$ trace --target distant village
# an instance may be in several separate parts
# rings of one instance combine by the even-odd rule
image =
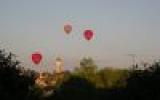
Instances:
[[[36,85],[37,85],[42,88],[50,87],[51,85],[51,87],[54,86],[59,78],[63,78],[64,70],[63,65],[63,61],[59,56],[57,59],[56,57],[55,66],[55,71],[54,69],[53,74],[45,73],[39,73],[39,74],[35,81]]]
[[[35,78],[35,85],[39,88],[46,90],[54,89],[52,88],[56,85],[57,81],[63,79],[65,73],[64,68],[64,66],[63,59],[59,57],[57,57],[55,61],[55,67],[53,71],[53,73],[42,72],[38,73],[37,74]],[[21,74],[24,75],[24,74],[29,75],[29,74],[25,69],[21,69]]]

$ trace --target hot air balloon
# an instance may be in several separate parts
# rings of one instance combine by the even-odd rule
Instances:
[[[41,62],[42,58],[42,57],[41,53],[37,52],[36,52],[32,54],[32,60],[34,64],[39,64]]]
[[[72,30],[72,25],[70,24],[65,24],[64,26],[64,30],[68,35]]]
[[[89,41],[90,40],[92,39],[94,34],[92,30],[85,30],[84,33],[84,38]]]

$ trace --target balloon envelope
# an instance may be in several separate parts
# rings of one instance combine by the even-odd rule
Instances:
[[[88,39],[88,41],[92,39],[94,34],[92,30],[85,30],[84,32],[84,36],[87,41]]]
[[[40,63],[42,59],[42,55],[40,53],[36,52],[32,54],[32,60],[34,64],[39,64]]]
[[[64,26],[64,30],[68,35],[72,30],[72,25],[68,24],[67,24],[65,25]]]

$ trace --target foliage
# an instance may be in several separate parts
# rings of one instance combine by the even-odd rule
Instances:
[[[130,70],[124,70],[109,68],[104,68],[99,70],[98,71],[97,66],[92,58],[83,58],[80,62],[80,67],[75,69],[73,72],[66,72],[59,74],[55,75],[49,75],[48,80],[48,81],[51,80],[52,76],[56,79],[56,86],[52,87],[54,91],[53,94],[47,97],[44,97],[44,90],[40,89],[34,84],[36,72],[29,70],[21,70],[23,69],[19,64],[19,63],[15,58],[15,56],[11,53],[5,53],[5,51],[4,50],[0,50],[0,96],[2,100],[13,100],[11,99],[20,100],[62,100],[71,99],[80,100],[84,99],[99,100],[117,100],[121,99],[126,100],[159,100],[160,98],[160,61],[154,63],[148,67],[144,67],[146,68],[144,70],[140,70],[137,68]]]
[[[76,76],[70,76],[70,78],[62,83],[60,87],[55,91],[54,98],[58,99],[59,100],[66,100],[66,98],[68,99],[79,100],[86,99],[90,99],[94,100],[95,98],[94,99],[95,91],[96,91],[94,85],[90,82],[84,78],[83,78]]]
[[[148,68],[147,68],[144,70],[135,70],[130,72],[130,75],[128,79],[127,80],[127,91],[133,100],[138,99],[144,99],[149,100],[154,99],[154,98],[158,100],[159,98],[160,100],[160,95],[159,97],[160,91],[160,85],[159,87],[160,81],[160,62],[155,62],[155,63]]]
[[[9,100],[13,99],[20,100],[24,100],[28,94],[29,90],[32,86],[34,83],[33,77],[25,76],[27,75],[23,75],[19,74],[22,72],[18,69],[19,65],[19,62],[16,60],[15,59],[13,54],[12,53],[6,54],[4,50],[0,50],[0,97],[4,99],[1,100]]]
[[[93,60],[92,58],[83,58],[80,62],[80,67],[75,69],[75,74],[80,77],[85,78],[89,81],[93,83],[96,83],[96,78],[97,80],[96,76],[97,66]]]
[[[124,87],[126,83],[125,80],[126,77],[127,79],[128,71],[126,70],[115,69],[109,68],[103,68],[105,69],[101,69],[100,72],[99,70],[97,74],[99,77],[100,82],[99,80],[100,83],[101,81],[100,85],[101,83],[100,87],[103,88],[113,88],[118,87],[116,88],[120,87]]]
[[[75,69],[75,74],[83,78],[85,78],[89,81],[93,83],[98,88],[109,88],[118,87],[125,86],[125,78],[127,77],[128,73],[128,71],[126,70],[114,69],[110,68],[106,68],[99,70],[97,70],[97,66],[92,58],[83,58],[80,62],[80,67]]]

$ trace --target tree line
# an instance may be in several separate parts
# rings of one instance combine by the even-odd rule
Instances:
[[[99,100],[117,100],[121,99],[126,100],[159,100],[160,98],[160,61],[155,62],[151,65],[143,70],[135,69],[117,69],[109,68],[107,67],[102,69],[98,69],[98,66],[97,66],[92,58],[83,58],[80,62],[80,66],[71,71],[64,72],[64,77],[57,80],[56,86],[50,87],[53,92],[49,95],[44,95],[45,90],[42,89],[37,87],[35,83],[35,79],[37,74],[37,72],[30,70],[26,70],[24,75],[23,73],[22,75],[22,69],[21,71],[22,66],[20,66],[20,62],[16,60],[15,55],[11,53],[6,53],[5,50],[0,50],[0,99],[3,100],[65,100],[69,99],[80,100],[84,99]]]

